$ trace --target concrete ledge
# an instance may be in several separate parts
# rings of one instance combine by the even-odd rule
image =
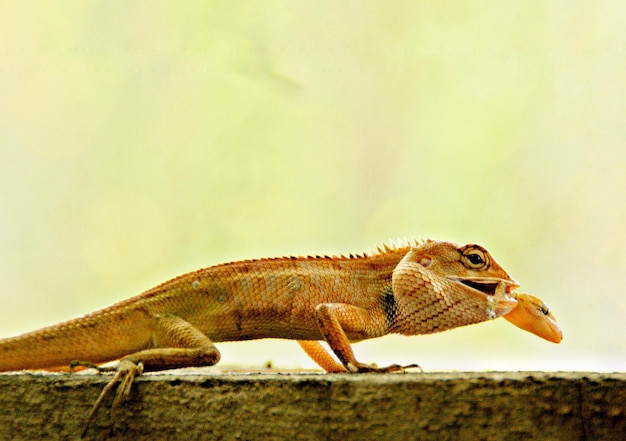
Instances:
[[[517,372],[485,373],[335,374],[294,373],[284,374],[197,374],[192,369],[192,374],[174,375],[146,375],[136,381],[131,399],[121,407],[111,411],[109,397],[90,432],[90,439],[133,440],[173,439],[196,440],[413,440],[625,440],[626,436],[626,374]],[[0,374],[0,433],[3,439],[45,440],[78,439],[89,409],[110,377],[94,375],[37,374]]]

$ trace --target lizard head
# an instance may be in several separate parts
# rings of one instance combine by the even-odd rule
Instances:
[[[517,304],[514,295],[514,290],[519,287],[519,283],[514,279],[498,264],[484,247],[476,244],[461,245],[453,242],[443,242],[430,240],[413,247],[412,252],[414,261],[431,272],[466,287],[468,293],[487,300],[491,299],[498,302],[498,315],[502,315],[514,308]]]

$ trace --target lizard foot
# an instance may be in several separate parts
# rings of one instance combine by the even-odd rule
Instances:
[[[104,388],[89,413],[82,433],[81,438],[85,436],[99,409],[104,400],[109,394],[118,381],[119,385],[113,402],[112,407],[116,407],[121,403],[129,396],[131,387],[136,376],[143,374],[143,364],[134,362],[129,360],[121,360],[115,368],[92,366],[88,367],[94,367],[100,371],[105,371],[116,370],[115,375]]]
[[[380,368],[374,364],[370,365],[362,363],[357,364],[359,365],[349,364],[348,367],[348,371],[355,373],[386,373],[399,372],[404,373],[408,369],[418,368],[423,373],[423,369],[418,365],[414,364],[403,366],[396,364],[385,367]]]

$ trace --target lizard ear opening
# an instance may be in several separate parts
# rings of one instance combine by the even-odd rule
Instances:
[[[432,262],[432,258],[430,257],[424,256],[419,259],[418,263],[422,266],[426,268],[430,266]]]

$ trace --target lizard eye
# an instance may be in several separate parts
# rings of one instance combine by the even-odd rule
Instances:
[[[468,268],[475,269],[482,269],[488,267],[488,260],[489,260],[484,251],[474,247],[466,249],[463,253],[463,259],[465,264]]]
[[[477,253],[472,253],[467,255],[467,258],[472,265],[482,265],[484,262],[483,258]]]

